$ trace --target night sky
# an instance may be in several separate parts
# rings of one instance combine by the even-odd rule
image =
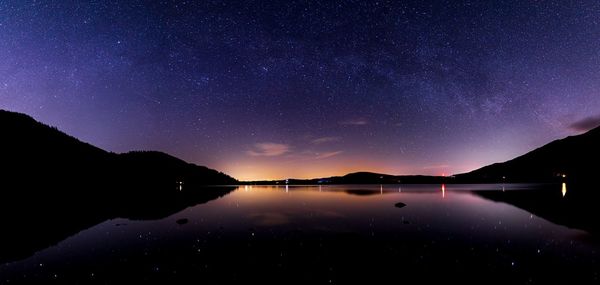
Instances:
[[[0,108],[26,113],[69,134],[110,151],[161,150],[189,161],[223,171],[239,179],[257,179],[323,177],[361,170],[400,174],[451,174],[471,170],[490,163],[507,160],[562,136],[577,134],[600,123],[600,1],[435,1],[435,5],[418,1],[102,1],[85,3],[78,1],[0,1]]]

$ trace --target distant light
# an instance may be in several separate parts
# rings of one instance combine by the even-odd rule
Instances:
[[[442,189],[442,198],[445,198],[445,184],[442,184],[441,191]]]
[[[563,182],[562,184],[562,188],[561,193],[562,191],[562,196],[565,197],[567,190],[566,185],[567,184]]]
[[[562,177],[565,178],[566,178],[566,174],[562,174]]]

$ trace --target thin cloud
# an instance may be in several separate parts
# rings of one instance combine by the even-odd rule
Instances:
[[[355,120],[350,120],[339,122],[339,124],[343,125],[356,126],[360,126],[367,125],[368,123],[368,121],[364,119],[357,119]]]
[[[312,145],[313,144],[320,144],[332,142],[338,141],[341,139],[338,137],[322,137],[311,140]]]
[[[447,168],[451,165],[445,164],[438,164],[440,165],[436,165],[424,166],[422,169],[426,170],[439,169]]]
[[[577,131],[587,131],[599,126],[600,126],[600,115],[596,116],[590,116],[575,122],[570,125],[569,124],[569,128]]]
[[[342,151],[335,151],[331,152],[326,152],[318,154],[317,153],[316,159],[323,159],[335,156],[340,154],[344,152]]]
[[[286,144],[282,144],[266,142],[264,143],[256,143],[253,149],[246,152],[249,156],[279,156],[290,152],[290,146]]]

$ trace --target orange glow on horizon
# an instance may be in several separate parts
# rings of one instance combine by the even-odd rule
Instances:
[[[281,180],[292,178],[295,179],[307,179],[322,178],[336,176],[342,176],[350,173],[362,171],[395,175],[425,175],[446,176],[457,173],[462,173],[465,167],[444,165],[444,169],[440,171],[439,167],[423,166],[423,163],[412,165],[410,161],[398,161],[391,159],[364,158],[363,156],[357,155],[344,154],[344,156],[322,159],[313,159],[299,158],[291,155],[287,156],[267,157],[258,157],[254,156],[250,157],[241,156],[231,157],[230,162],[222,165],[214,165],[213,168],[218,169],[231,176],[241,181],[258,181]]]
[[[403,173],[402,169],[383,162],[362,160],[358,164],[356,159],[330,160],[317,160],[301,162],[282,159],[278,160],[270,159],[261,160],[253,159],[250,161],[241,161],[237,163],[217,168],[237,179],[242,181],[281,180],[290,178],[299,179],[309,179],[336,176],[340,176],[355,172],[366,171],[379,173],[394,174]]]

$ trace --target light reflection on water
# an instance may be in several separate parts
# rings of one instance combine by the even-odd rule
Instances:
[[[236,191],[219,200],[187,210],[189,215],[210,217],[213,211],[218,212],[220,223],[231,226],[245,219],[244,225],[254,224],[261,225],[270,223],[244,218],[247,216],[262,217],[261,212],[272,213],[276,212],[286,216],[290,222],[309,228],[313,225],[317,227],[326,224],[332,228],[337,226],[326,218],[318,215],[322,212],[337,212],[336,217],[346,216],[344,223],[359,226],[360,216],[368,215],[389,221],[389,228],[395,228],[394,215],[400,213],[392,206],[399,201],[405,203],[409,206],[400,214],[410,214],[421,219],[439,216],[453,217],[447,222],[456,224],[477,222],[468,216],[479,217],[482,210],[495,216],[494,209],[498,209],[504,218],[513,218],[524,211],[505,204],[495,203],[472,194],[470,190],[481,189],[495,191],[504,189],[506,191],[517,191],[521,189],[528,189],[531,185],[449,185],[440,184],[436,185],[325,185],[303,186],[288,185],[282,186],[242,186],[246,191]],[[234,210],[229,205],[236,205]],[[437,224],[430,222],[430,227]],[[310,221],[306,216],[313,217]]]
[[[407,269],[404,276],[410,278],[411,271],[419,272],[441,264],[456,264],[485,271],[489,268],[501,268],[504,275],[518,269],[534,272],[542,267],[537,274],[560,273],[558,268],[564,267],[590,274],[600,248],[595,244],[588,244],[577,239],[583,232],[554,224],[511,205],[486,199],[470,191],[485,190],[508,193],[535,187],[524,184],[452,185],[380,185],[256,186],[246,185],[219,199],[189,208],[169,217],[154,221],[131,221],[120,219],[108,221],[80,233],[23,261],[0,267],[0,275],[23,276],[42,271],[66,259],[90,272],[119,260],[138,260],[131,267],[146,266],[141,261],[156,255],[162,258],[147,266],[169,267],[169,260],[184,260],[176,268],[179,273],[189,270],[201,279],[212,274],[250,274],[236,271],[247,270],[266,275],[266,268],[271,268],[268,274],[275,274],[281,270],[286,277],[290,270],[298,274],[304,270],[330,272],[330,268],[353,268],[345,262],[354,258],[359,262],[369,260],[370,264],[386,267],[396,264]],[[368,266],[364,270],[346,269],[342,274],[346,276],[390,273],[394,271],[370,271]],[[192,265],[197,263],[206,264],[212,271],[201,271]],[[577,267],[567,261],[575,258],[584,265]],[[190,220],[185,225],[177,224],[180,219]],[[69,270],[55,274],[68,277]],[[562,183],[562,194],[566,194],[566,184]],[[407,205],[400,208],[394,207],[398,202]],[[296,269],[287,266],[293,263],[297,259]],[[113,266],[101,269],[109,273]],[[355,256],[347,256],[355,250]],[[284,256],[294,256],[288,260]]]
[[[445,184],[442,184],[441,187],[442,194],[442,198],[445,198]]]

